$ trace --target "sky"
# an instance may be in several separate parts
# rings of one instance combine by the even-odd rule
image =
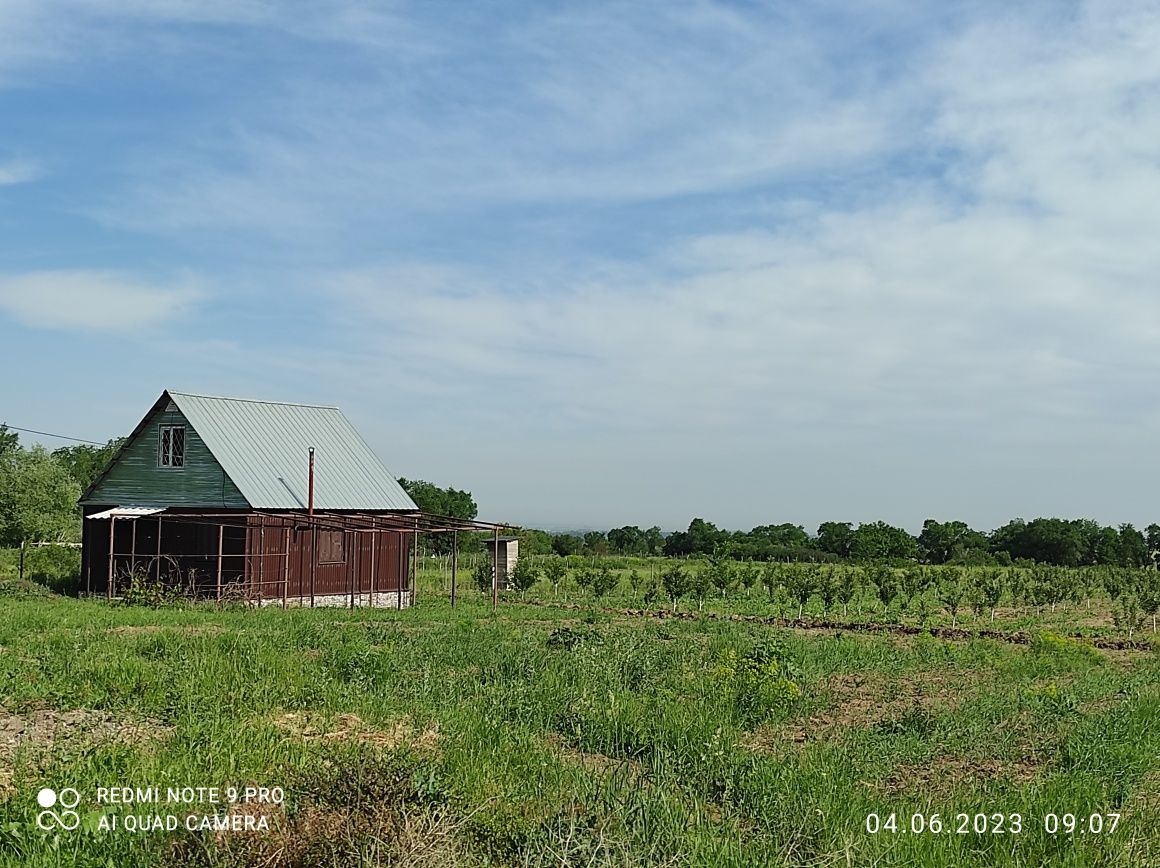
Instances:
[[[360,2],[341,0],[0,0],[0,422],[100,441],[129,432],[163,389],[340,405],[395,474],[472,490],[483,518],[540,527],[685,526],[696,515],[728,528],[881,519],[916,531],[928,516],[989,529],[1017,516],[1092,517],[1106,523],[1160,521],[1160,403],[1160,3],[1155,2],[615,2]]]

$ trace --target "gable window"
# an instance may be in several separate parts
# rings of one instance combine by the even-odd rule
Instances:
[[[336,563],[345,563],[344,531],[321,531],[318,535],[318,560],[319,564]]]
[[[166,468],[182,468],[184,464],[185,426],[161,426],[159,430],[159,443],[158,466]]]

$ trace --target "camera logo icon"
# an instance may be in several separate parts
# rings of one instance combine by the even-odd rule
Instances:
[[[75,830],[80,824],[80,815],[74,810],[80,802],[80,793],[74,788],[64,788],[59,793],[49,788],[43,788],[37,795],[37,802],[43,810],[37,815],[37,824],[40,829],[47,831],[58,828],[68,831]],[[63,810],[58,811],[52,810],[55,806]]]

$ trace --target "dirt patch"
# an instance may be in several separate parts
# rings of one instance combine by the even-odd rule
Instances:
[[[207,624],[199,624],[197,625],[126,625],[110,628],[105,632],[113,635],[124,636],[149,635],[169,632],[192,636],[209,635],[216,635],[227,632],[226,628],[217,625]]]
[[[1027,758],[1009,761],[986,758],[971,758],[954,755],[941,755],[923,763],[901,765],[882,783],[880,790],[890,794],[909,794],[929,797],[949,793],[970,785],[996,779],[1006,779],[1018,784],[1026,783],[1036,776],[1038,765]]]
[[[277,815],[269,833],[258,835],[226,835],[216,840],[218,848],[232,854],[240,865],[253,866],[333,864],[385,864],[418,868],[437,868],[465,864],[465,851],[460,840],[461,824],[444,811],[428,809],[356,811],[335,809],[328,806],[308,806],[291,816]]]
[[[788,744],[831,740],[839,737],[848,729],[866,728],[921,715],[932,715],[954,710],[976,691],[979,676],[936,672],[916,672],[897,680],[890,680],[877,672],[835,674],[808,691],[830,697],[827,707],[803,719],[799,718],[782,727],[760,727],[742,740],[743,745],[759,751],[769,751]]]
[[[545,738],[545,742],[552,751],[568,764],[582,768],[587,771],[599,774],[610,774],[615,771],[627,767],[635,775],[641,771],[639,761],[614,758],[602,753],[592,753],[579,750],[566,743],[564,739],[557,733],[549,733]]]
[[[1143,776],[1136,785],[1125,805],[1125,814],[1129,817],[1142,819],[1151,817],[1160,820],[1160,771],[1154,771]]]
[[[463,864],[465,851],[461,841],[462,822],[441,809],[391,805],[340,809],[329,805],[310,804],[289,812],[281,806],[240,804],[231,807],[231,815],[265,816],[267,830],[209,833],[213,852],[229,855],[228,863],[249,868],[328,864],[383,864],[421,868],[438,868]],[[192,844],[193,838],[175,842],[167,854],[166,864],[171,867],[201,864],[206,852],[204,844]]]
[[[126,715],[115,715],[105,711],[82,709],[64,711],[48,708],[35,709],[22,714],[11,713],[0,707],[0,801],[10,796],[14,765],[19,758],[41,768],[52,756],[67,752],[77,752],[103,745],[118,744],[139,746],[154,744],[170,736],[174,730],[154,720]]]
[[[1156,651],[1150,651],[1135,649],[1115,649],[1099,648],[1100,652],[1114,665],[1125,670],[1129,670],[1143,664],[1154,662],[1158,659]]]
[[[388,749],[407,746],[422,750],[432,749],[438,741],[439,733],[437,723],[419,732],[406,718],[396,721],[385,728],[373,726],[354,713],[346,713],[330,716],[314,712],[294,712],[280,715],[273,720],[274,726],[308,742],[325,742],[346,741]]]
[[[933,672],[916,672],[896,681],[891,681],[876,673],[843,673],[832,676],[825,681],[820,692],[830,696],[830,708],[809,719],[810,728],[815,731],[865,727],[900,717],[915,710],[944,712],[957,709],[977,684],[976,678],[956,674]]]

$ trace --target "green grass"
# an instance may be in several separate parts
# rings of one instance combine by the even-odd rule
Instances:
[[[1160,657],[1152,653],[1108,654],[1049,636],[1029,646],[846,634],[838,638],[721,621],[660,622],[504,604],[495,616],[477,592],[467,590],[458,609],[430,596],[412,610],[140,609],[27,593],[7,582],[0,590],[0,815],[0,865],[701,865],[1134,866],[1160,863]],[[34,825],[39,788],[75,786],[91,812],[97,786],[283,786],[287,804],[266,811],[275,828],[270,834],[41,832]],[[979,812],[1023,815],[1021,835],[866,833],[871,812],[909,829],[913,814],[938,815],[946,827]],[[1121,813],[1115,834],[1046,835],[1046,814]],[[103,813],[139,813],[142,809],[103,805]],[[17,725],[26,731],[14,750]]]

